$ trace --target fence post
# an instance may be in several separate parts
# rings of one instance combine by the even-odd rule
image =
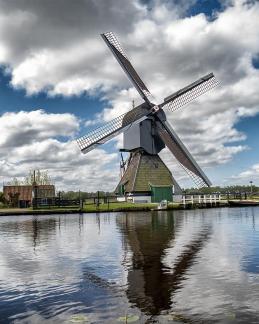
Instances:
[[[96,203],[98,211],[99,209],[99,203],[100,205],[99,199],[100,199],[99,195],[99,191],[97,191],[97,205]]]
[[[80,209],[83,210],[84,202],[84,200],[82,199],[80,199]]]
[[[61,192],[59,190],[58,198],[59,196],[59,201],[58,206],[61,207]]]

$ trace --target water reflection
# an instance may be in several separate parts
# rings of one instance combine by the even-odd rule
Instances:
[[[178,226],[182,219],[177,221],[174,217],[172,213],[164,212],[155,213],[148,217],[142,216],[138,218],[132,213],[116,219],[125,239],[129,245],[132,252],[132,265],[129,269],[128,274],[128,284],[127,295],[130,301],[147,314],[158,315],[162,312],[171,308],[172,297],[185,279],[184,275],[188,269],[192,266],[200,251],[209,238],[210,231],[210,227],[204,225],[197,234],[195,238],[191,239],[189,243],[184,246],[182,252],[177,258],[176,262],[172,268],[167,267],[163,262],[163,258],[169,245],[172,245],[175,238],[175,234]]]
[[[31,238],[33,247],[36,248],[40,244],[41,240],[45,241],[47,239],[55,233],[58,220],[54,218],[46,218],[40,219],[35,217],[28,219],[25,218],[23,222],[19,222],[11,221],[5,216],[6,222],[1,222],[1,233],[4,235],[10,234],[15,236],[20,235],[28,237],[26,238]],[[19,218],[16,219],[19,220]]]
[[[59,323],[70,322],[71,316],[82,314],[87,317],[88,323],[115,323],[119,317],[132,314],[139,318],[138,323],[171,323],[175,322],[188,323],[258,323],[259,275],[259,243],[258,226],[259,208],[224,209],[150,213],[107,214],[47,216],[0,217],[0,323]]]

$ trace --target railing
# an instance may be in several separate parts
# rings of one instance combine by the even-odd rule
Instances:
[[[82,200],[76,199],[63,199],[59,197],[55,197],[51,198],[39,198],[33,199],[32,204],[33,209],[37,209],[58,207],[62,208],[63,207],[74,207],[78,208],[82,206]]]
[[[99,197],[101,196],[87,198],[85,199],[80,199],[79,197],[75,199],[65,199],[60,196],[56,197],[44,198],[39,198],[33,199],[32,204],[33,209],[56,208],[62,208],[66,207],[71,208],[78,208],[82,209],[85,204],[85,206],[90,205],[94,205],[98,207],[99,205],[104,204],[108,204],[117,203],[117,198],[113,196],[109,196]]]
[[[222,195],[220,194],[211,194],[207,195],[182,195],[181,204],[185,207],[189,205],[193,205],[206,206],[210,205],[211,206],[216,206],[220,204],[222,200]]]
[[[112,207],[112,205],[121,204],[121,205],[126,204],[129,202],[125,196],[121,197],[113,196],[104,196],[98,195],[94,197],[89,197],[82,200],[79,195],[76,199],[65,199],[60,196],[51,198],[40,198],[34,199],[32,205],[34,209],[40,208],[65,207],[79,208],[82,209],[84,205],[87,208],[92,206],[96,206],[97,210],[101,205],[107,205],[107,208]],[[226,204],[230,200],[239,200],[252,199],[251,194],[247,193],[233,192],[235,193],[225,193],[203,194],[196,193],[188,194],[184,193],[179,195],[175,194],[172,197],[172,202],[178,203],[184,207],[184,208],[189,206],[194,207],[194,206],[201,207],[217,206]],[[123,198],[125,199],[118,199]]]

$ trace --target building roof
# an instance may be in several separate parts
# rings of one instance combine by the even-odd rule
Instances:
[[[128,166],[118,186],[115,191],[118,192],[118,188],[120,185],[124,185],[125,192],[147,192],[151,191],[150,186],[173,186],[175,180],[174,180],[170,171],[158,155],[150,155],[141,151],[137,151],[132,153],[131,154]]]

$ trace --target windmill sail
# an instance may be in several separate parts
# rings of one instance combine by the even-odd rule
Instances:
[[[163,103],[158,106],[167,108],[172,111],[174,111],[189,103],[196,98],[215,87],[219,84],[219,83],[212,72],[189,85],[185,87],[171,95],[165,98]]]
[[[86,153],[113,138],[130,127],[133,124],[140,122],[145,119],[150,112],[146,107],[145,102],[143,104],[133,109],[129,112],[122,115],[116,118],[102,126],[90,132],[81,138],[77,139],[77,142],[82,152],[82,153]]]
[[[139,93],[142,98],[149,104],[152,97],[152,95],[151,94],[144,83],[135,70],[130,62],[121,46],[116,37],[112,32],[106,32],[108,33],[101,34],[101,35],[105,42],[111,50],[113,54],[125,72],[132,83]]]
[[[181,141],[170,125],[167,121],[160,121],[161,122],[157,122],[157,127],[158,133],[161,138],[183,168],[193,180],[195,184],[199,187],[210,186],[211,184],[210,180],[207,177],[198,165],[190,153]]]
[[[86,153],[113,138],[120,133],[125,132],[126,139],[129,139],[129,144],[126,140],[124,143],[124,151],[133,152],[140,155],[147,156],[150,161],[159,154],[165,144],[173,154],[184,169],[199,187],[212,185],[210,181],[198,165],[190,153],[184,145],[166,120],[166,116],[164,112],[164,108],[174,111],[187,104],[199,96],[217,86],[218,82],[213,73],[208,74],[182,89],[165,98],[163,102],[158,105],[154,103],[151,95],[148,89],[132,65],[117,39],[112,32],[101,34],[103,39],[108,46],[130,80],[145,102],[141,105],[107,123],[77,140],[79,146],[82,152]],[[127,171],[136,168],[131,158],[127,164]],[[139,127],[129,128],[134,124],[139,124]],[[153,127],[157,131],[153,134]]]

